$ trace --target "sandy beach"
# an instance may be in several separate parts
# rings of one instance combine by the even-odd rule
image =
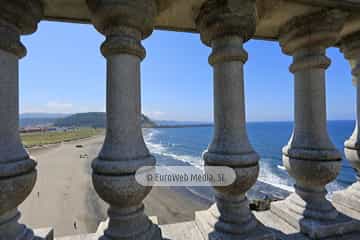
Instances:
[[[33,228],[54,227],[56,237],[95,232],[100,222],[106,220],[107,204],[98,197],[91,182],[91,161],[98,155],[105,136],[96,136],[86,139],[61,143],[29,150],[30,154],[38,163],[38,180],[32,193],[20,207],[23,215],[21,221]],[[145,200],[145,210],[148,216],[157,216],[159,224],[168,224],[194,220],[195,211],[208,209],[212,202],[212,191],[207,187],[190,188],[180,187],[155,187]],[[288,195],[288,192],[263,182],[258,181],[247,194],[250,199],[281,199]],[[147,129],[143,134],[147,134]]]
[[[87,139],[59,144],[37,149],[30,149],[31,156],[35,158],[38,163],[38,179],[35,187],[32,193],[20,207],[23,214],[21,220],[32,228],[51,227],[55,228],[55,236],[64,236],[78,234],[95,232],[99,222],[105,220],[107,206],[97,195],[94,190],[91,181],[91,171],[90,166],[91,162],[97,155],[101,147],[104,137],[102,136],[98,136]],[[165,187],[155,187],[145,201],[146,212],[150,216],[157,216],[160,224],[172,223],[190,220],[194,220],[194,212],[200,210],[208,208],[208,202],[198,200],[189,194],[185,194],[177,189],[172,189]],[[82,148],[77,148],[76,145],[82,145]]]

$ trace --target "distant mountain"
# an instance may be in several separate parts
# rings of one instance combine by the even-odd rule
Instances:
[[[56,118],[20,118],[19,121],[20,128],[32,127],[41,126],[49,126],[53,125],[56,120]]]
[[[42,119],[52,119],[63,118],[68,116],[72,114],[53,113],[23,113],[21,114],[20,115],[20,119],[29,119],[33,118]]]
[[[48,126],[53,125],[55,121],[59,118],[63,118],[67,116],[69,116],[69,114],[49,113],[24,113],[19,115],[19,123],[21,128],[29,127],[42,126]]]
[[[142,114],[141,117],[142,117],[141,120],[142,127],[147,128],[155,127],[158,125],[148,117],[146,115]]]
[[[102,112],[90,112],[88,113],[80,113],[57,119],[54,123],[55,126],[62,127],[91,127],[104,128],[106,123],[106,114]],[[147,116],[143,115],[142,116],[142,126],[145,127],[152,127],[156,126],[156,124],[150,120]]]

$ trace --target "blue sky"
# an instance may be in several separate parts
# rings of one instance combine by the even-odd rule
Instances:
[[[70,113],[105,110],[105,59],[100,53],[99,47],[105,38],[90,25],[42,22],[35,34],[21,38],[28,49],[28,54],[20,63],[20,113],[37,112]],[[201,43],[197,34],[156,31],[148,39],[143,42],[147,50],[147,57],[142,64],[142,107],[144,113],[157,120],[199,121],[213,121],[212,70],[207,61],[210,49]],[[248,121],[281,121],[293,119],[293,78],[288,69],[292,59],[282,53],[278,43],[274,42],[252,40],[244,45],[249,54],[249,60],[245,66],[245,76],[246,108]],[[332,64],[327,73],[327,101],[328,119],[354,119],[355,90],[351,82],[350,67],[337,48],[330,48],[327,55],[332,59]]]

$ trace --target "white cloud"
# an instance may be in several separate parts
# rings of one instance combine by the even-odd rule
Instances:
[[[153,119],[157,119],[158,121],[158,119],[163,117],[167,114],[165,112],[157,111],[148,111],[150,112],[145,112],[145,115]]]
[[[20,113],[70,113],[91,112],[105,112],[105,105],[100,103],[94,106],[75,105],[75,104],[69,102],[55,101],[50,101],[46,103],[41,105],[21,105]]]
[[[72,113],[72,110],[69,104],[64,105],[60,104],[60,105],[56,103],[54,105],[54,102],[50,102],[42,105],[28,105],[20,106],[20,113]]]
[[[65,103],[52,101],[50,103],[49,101],[46,105],[47,110],[50,110],[50,112],[63,113],[68,113],[72,111],[73,109],[73,104],[69,103]]]

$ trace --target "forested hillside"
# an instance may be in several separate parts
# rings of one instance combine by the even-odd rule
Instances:
[[[63,118],[57,119],[54,124],[55,126],[60,127],[87,127],[104,128],[106,123],[106,114],[102,112],[92,112],[90,113],[80,113],[76,114]],[[146,116],[142,114],[142,126],[145,127],[153,127],[157,125]]]

